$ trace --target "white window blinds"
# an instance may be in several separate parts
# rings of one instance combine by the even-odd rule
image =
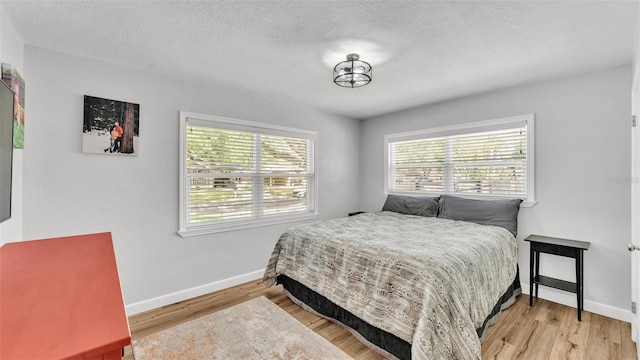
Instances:
[[[314,133],[251,122],[192,114],[181,114],[184,129],[183,178],[182,190],[184,206],[180,234],[192,232],[201,233],[257,226],[280,222],[298,220],[302,216],[315,215]]]
[[[391,135],[386,137],[387,151],[387,168],[386,191],[393,193],[436,194],[461,194],[474,196],[515,197],[533,201],[532,185],[533,115],[526,116],[495,120],[467,125]]]

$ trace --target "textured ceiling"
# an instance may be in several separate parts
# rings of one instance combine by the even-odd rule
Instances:
[[[324,111],[358,119],[363,119],[415,106],[509,86],[600,69],[632,62],[637,39],[638,1],[567,2],[549,1],[488,2],[412,1],[275,1],[228,1],[3,1],[3,6],[26,44],[204,84],[235,87],[265,96],[308,105]],[[332,67],[353,51],[373,65],[373,80],[370,85],[356,89],[340,88],[332,83]]]

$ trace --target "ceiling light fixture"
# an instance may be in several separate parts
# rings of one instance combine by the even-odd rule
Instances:
[[[347,54],[347,61],[340,62],[334,67],[333,74],[333,82],[339,86],[352,88],[359,87],[369,84],[372,79],[372,68],[370,64],[364,61],[360,60],[358,54]]]

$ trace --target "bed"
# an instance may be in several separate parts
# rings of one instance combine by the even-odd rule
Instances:
[[[293,227],[283,234],[276,244],[264,274],[264,282],[268,287],[280,282],[291,299],[306,309],[344,324],[362,341],[390,358],[407,359],[481,359],[480,348],[485,329],[497,319],[501,310],[512,303],[521,290],[517,262],[517,216],[520,203],[519,199],[481,200],[444,195],[437,198],[423,198],[389,195],[382,210]]]

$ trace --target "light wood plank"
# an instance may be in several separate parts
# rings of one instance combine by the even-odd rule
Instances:
[[[556,359],[565,359],[569,360],[578,359],[582,360],[586,358],[588,337],[591,321],[591,313],[583,312],[582,317],[582,321],[577,321],[576,309],[565,306],[563,319],[559,325],[559,330],[549,358]]]
[[[631,360],[637,358],[636,345],[632,340],[631,329],[631,323],[621,322],[620,327],[621,325],[621,342],[622,360]]]
[[[521,297],[514,305],[520,302],[520,306],[513,309],[507,309],[514,312],[514,318],[510,321],[499,322],[493,326],[502,326],[501,332],[505,334],[502,338],[502,340],[516,347],[516,357],[521,356],[522,353],[529,353],[527,351],[531,341],[536,340],[532,338],[540,322],[535,319],[540,308],[541,302],[538,302],[538,306],[530,307],[527,302],[525,303]]]
[[[592,314],[589,335],[587,351],[587,359],[599,360],[612,359],[621,359],[621,326],[619,321],[596,314]]]
[[[523,296],[520,296],[511,306],[503,311],[502,312],[496,325],[489,327],[486,331],[485,340],[482,346],[484,351],[485,347],[499,347],[503,346],[499,344],[494,346],[491,342],[508,343],[512,345],[515,341],[513,339],[513,332],[511,326],[495,326],[498,324],[516,324],[524,320],[523,317],[523,312],[537,311],[537,308],[530,308],[527,302],[523,301],[522,302]]]
[[[482,358],[486,360],[513,360],[516,356],[517,347],[515,346],[500,340],[489,342],[487,345],[483,344],[482,349]]]
[[[614,342],[620,344],[621,342],[620,322],[619,322],[614,319],[603,316],[596,314],[592,314],[592,317],[590,333],[590,337],[596,337]]]
[[[556,303],[548,301],[540,301],[538,298],[537,300],[539,308],[535,315],[535,319],[539,321],[544,322],[551,325],[559,326],[563,319],[565,314],[565,310],[566,306]],[[577,315],[576,318],[577,321]]]
[[[590,336],[588,345],[587,349],[587,353],[586,360],[616,360],[621,359],[621,348],[620,344],[597,336]]]
[[[546,360],[550,358],[552,348],[548,344],[553,344],[558,331],[558,327],[538,320],[533,320],[530,327],[531,332],[525,332],[531,335],[522,342],[517,345],[516,355],[515,359],[540,360]]]

